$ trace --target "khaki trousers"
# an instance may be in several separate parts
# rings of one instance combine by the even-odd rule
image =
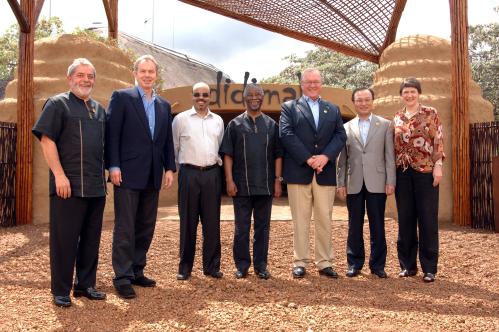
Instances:
[[[315,264],[319,270],[332,266],[331,222],[335,192],[335,186],[323,186],[317,184],[315,174],[311,184],[304,185],[300,184],[288,184],[288,198],[293,220],[294,234],[294,254],[293,267],[304,267],[311,261],[310,257],[309,234],[312,212],[313,210],[315,231]]]

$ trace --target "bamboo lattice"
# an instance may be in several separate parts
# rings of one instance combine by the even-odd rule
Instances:
[[[15,181],[16,159],[16,123],[10,123],[0,122],[0,226],[4,227],[15,226]]]
[[[407,0],[379,0],[375,1],[355,0],[346,1],[342,0],[275,0],[271,1],[265,0],[180,0],[180,1],[250,24],[297,39],[330,48],[343,53],[377,63],[380,55],[385,48],[394,41],[397,27]]]
[[[471,183],[471,201],[472,227],[481,229],[494,230],[494,216],[493,201],[492,160],[494,156],[499,156],[499,122],[487,122],[485,123],[475,123],[470,126],[470,134],[471,138],[470,143],[471,169],[470,175]]]

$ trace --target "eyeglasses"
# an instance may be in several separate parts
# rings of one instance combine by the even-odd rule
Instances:
[[[207,98],[211,95],[208,93],[201,93],[195,92],[197,93],[193,93],[193,95],[195,98],[199,98],[201,95],[203,98]]]
[[[370,103],[374,100],[372,99],[356,99],[355,98],[354,103],[358,104],[365,103]]]
[[[320,81],[302,81],[303,84],[308,85],[319,85],[323,83]]]

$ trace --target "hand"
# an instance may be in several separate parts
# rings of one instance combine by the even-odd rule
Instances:
[[[121,170],[117,169],[119,170],[113,170],[109,172],[109,176],[112,183],[117,186],[121,186],[120,185],[122,181],[121,172]]]
[[[395,187],[392,185],[385,185],[385,191],[386,195],[390,196],[391,195],[394,193]]]
[[[172,186],[173,182],[173,171],[169,170],[165,172],[164,177],[164,188],[168,189]]]
[[[282,183],[277,178],[274,183],[274,196],[275,198],[279,198],[281,196],[282,192]]]
[[[340,199],[345,200],[346,196],[346,189],[343,185],[343,187],[337,187],[336,192],[337,190],[337,194]]]
[[[317,174],[321,173],[323,169],[329,161],[329,159],[326,155],[322,154],[321,155],[317,155],[315,159],[315,165],[317,166],[315,169],[317,173]]]
[[[227,194],[231,197],[232,197],[236,196],[237,192],[237,187],[234,182],[233,180],[229,180],[231,181],[227,181],[226,186]]]
[[[69,180],[65,175],[66,174],[60,174],[62,175],[55,176],[55,180],[56,190],[57,196],[58,196],[64,199],[71,197],[71,188]]]
[[[433,185],[434,187],[438,186],[441,180],[443,175],[442,174],[442,166],[440,165],[435,165],[433,169],[433,180],[434,178]]]

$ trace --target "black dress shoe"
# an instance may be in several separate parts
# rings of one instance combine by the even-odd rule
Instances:
[[[434,282],[435,280],[435,274],[431,273],[424,273],[423,281],[427,283]]]
[[[245,278],[247,275],[248,274],[247,271],[237,270],[234,275],[235,275],[235,278],[238,279]]]
[[[177,281],[178,280],[184,281],[189,279],[190,275],[190,273],[178,273],[176,277]]]
[[[258,278],[266,280],[270,278],[271,274],[268,270],[264,269],[266,270],[255,270],[255,274],[259,277]]]
[[[326,267],[326,268],[319,270],[319,274],[322,275],[326,276],[330,278],[338,278],[338,275],[336,271],[331,267]]]
[[[352,278],[358,276],[360,274],[360,270],[358,269],[353,268],[349,268],[347,272],[346,271],[346,276]]]
[[[132,284],[135,285],[143,287],[155,287],[156,285],[156,281],[152,279],[148,278],[144,276],[141,276],[132,280],[131,281]]]
[[[56,306],[61,307],[70,307],[71,305],[72,304],[69,296],[53,296],[53,301]]]
[[[292,272],[293,278],[303,278],[305,276],[306,272],[305,267],[297,266],[298,267],[293,267]]]
[[[82,289],[78,288],[74,288],[73,292],[73,296],[75,297],[79,297],[83,296],[91,300],[102,300],[106,299],[106,294],[103,292],[98,291],[94,288],[92,287],[88,287],[90,288]]]
[[[410,270],[404,269],[399,273],[399,277],[404,277],[415,276],[417,274],[417,270]]]
[[[121,285],[115,285],[115,288],[118,294],[121,298],[127,299],[131,299],[136,297],[136,294],[131,284],[125,284]]]
[[[207,276],[210,276],[214,278],[219,279],[223,277],[223,273],[220,271],[214,271],[216,272],[206,273],[207,272],[203,273]]]
[[[380,278],[386,278],[388,277],[386,272],[383,270],[371,270],[371,274],[374,274]]]

